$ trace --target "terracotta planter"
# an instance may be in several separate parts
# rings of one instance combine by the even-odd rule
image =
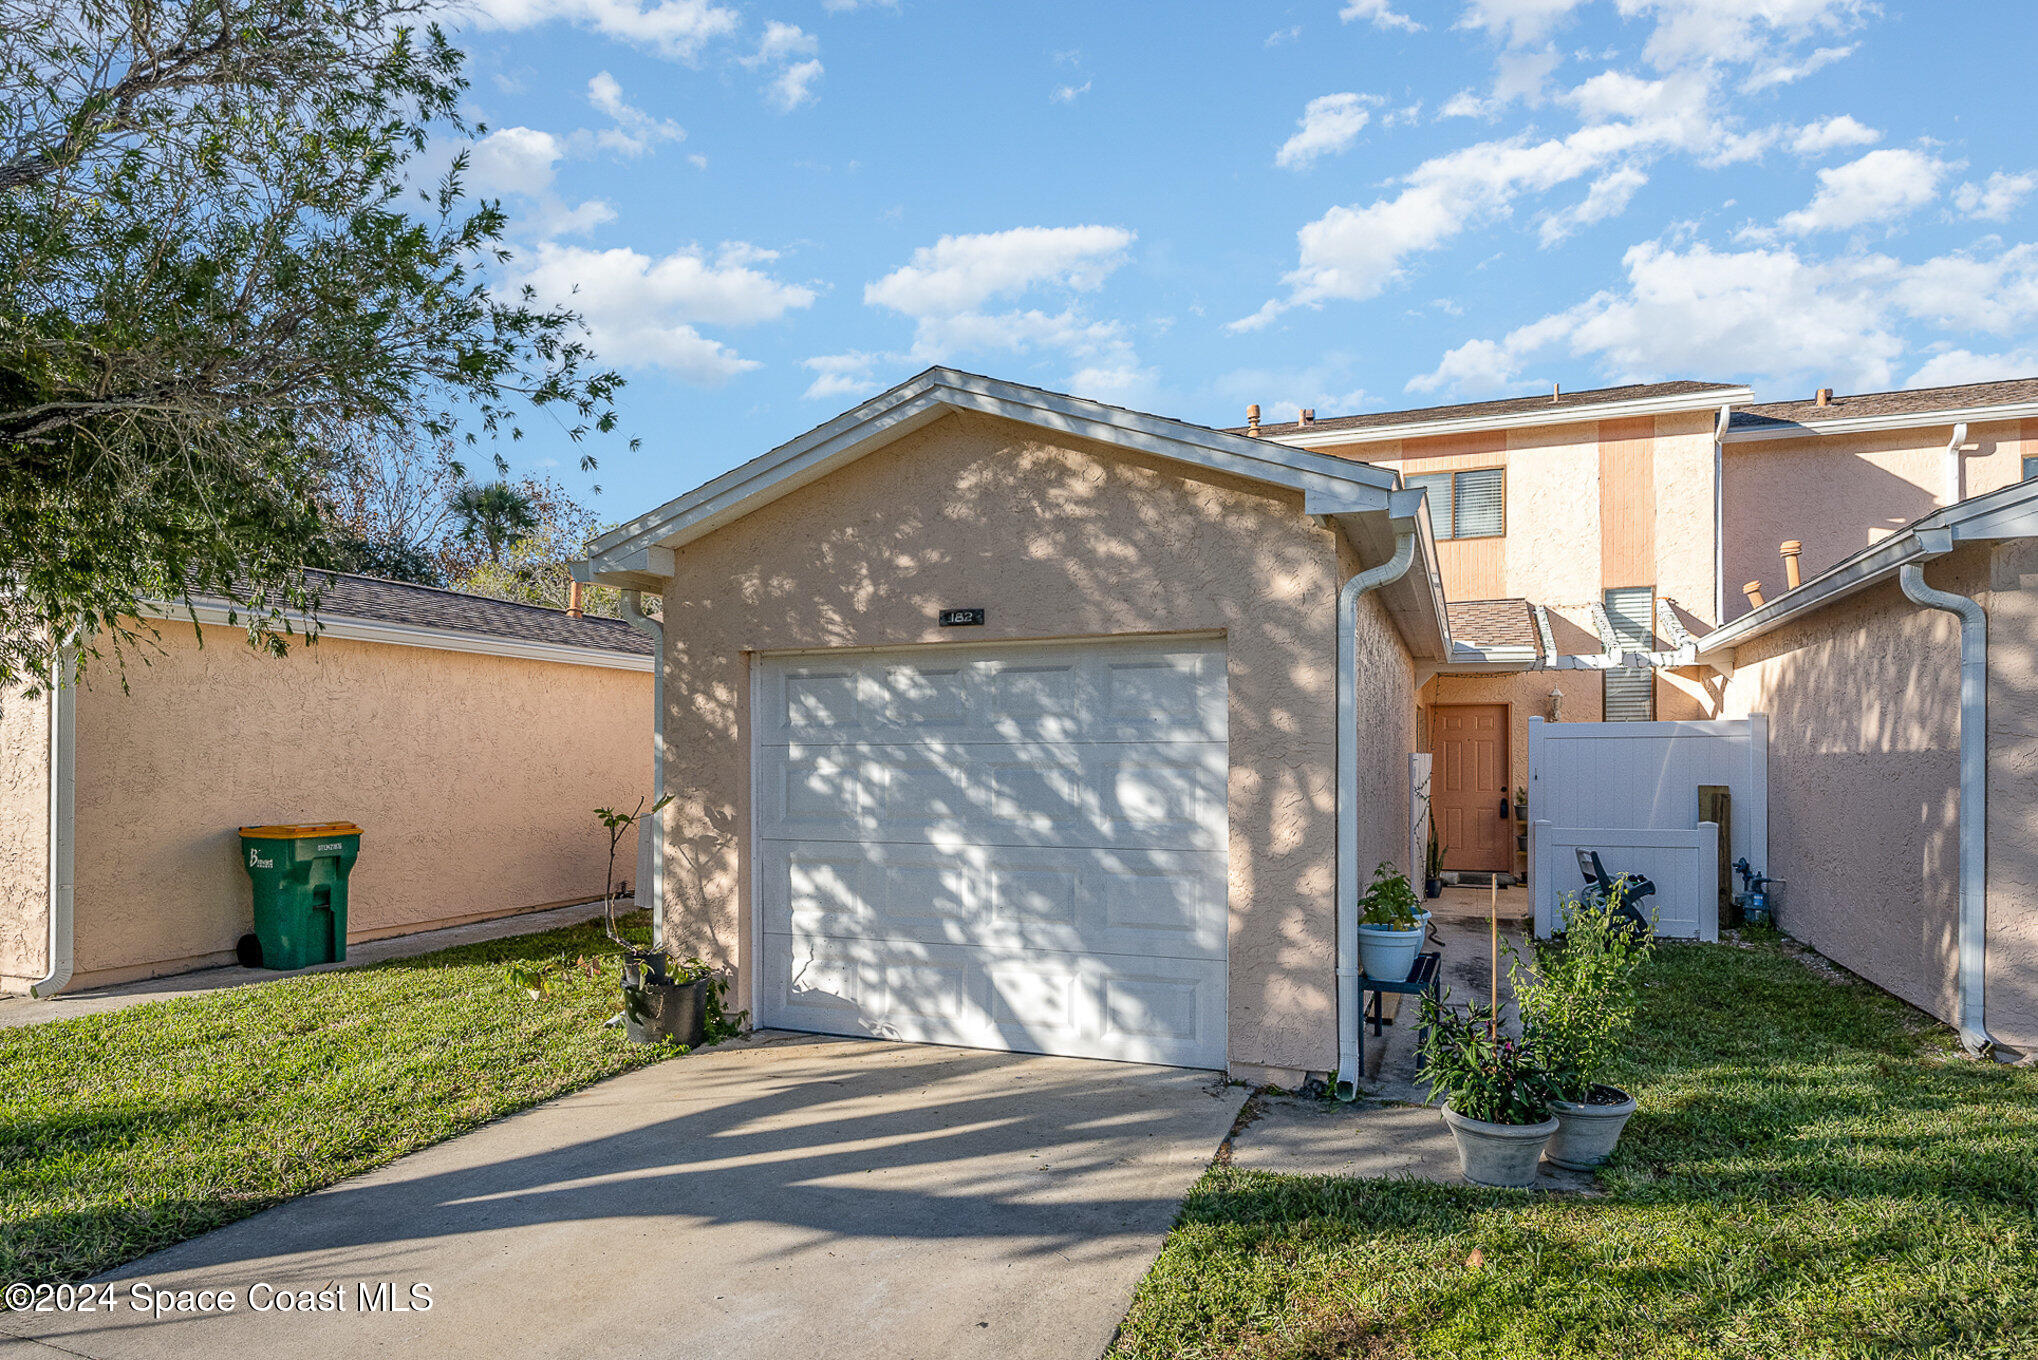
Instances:
[[[1545,1155],[1555,1165],[1569,1170],[1584,1171],[1597,1168],[1609,1159],[1628,1120],[1637,1110],[1636,1101],[1626,1093],[1610,1087],[1599,1087],[1594,1089],[1620,1097],[1616,1103],[1579,1103],[1552,1101],[1552,1107],[1559,1126],[1557,1133],[1551,1137]]]
[[[1446,1105],[1441,1112],[1453,1135],[1464,1179],[1473,1184],[1509,1188],[1526,1188],[1534,1184],[1544,1148],[1560,1125],[1555,1117],[1533,1125],[1495,1124],[1462,1116]]]

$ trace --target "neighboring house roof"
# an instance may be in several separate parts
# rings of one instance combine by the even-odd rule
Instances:
[[[574,618],[560,610],[361,575],[327,572],[311,576],[320,596],[317,632],[320,636],[645,671],[652,669],[652,639],[621,620],[595,617]],[[232,606],[217,597],[199,597],[191,610],[202,624],[227,624]],[[160,618],[177,619],[189,616],[182,603],[166,603],[151,610]],[[302,625],[302,617],[291,613],[292,626]]]
[[[1393,555],[1398,532],[1416,532],[1422,560],[1399,581],[1382,588],[1382,599],[1410,646],[1422,655],[1449,655],[1448,627],[1422,493],[1401,490],[1399,474],[1350,459],[1321,454],[1027,385],[935,366],[815,428],[594,540],[587,563],[575,565],[578,577],[628,589],[658,588],[677,572],[673,551],[953,412],[984,414],[1301,493],[1304,513],[1336,521],[1367,564],[1384,562]]]
[[[1914,427],[1994,419],[2014,419],[2038,416],[2038,377],[1966,385],[1834,396],[1827,405],[1820,406],[1815,399],[1755,404],[1732,412],[1727,439],[1734,441],[1808,433],[1829,434],[1865,430]]]
[[[1313,419],[1308,423],[1261,424],[1259,437],[1299,446],[1392,440],[1470,430],[1546,424],[1712,408],[1751,401],[1753,392],[1743,385],[1686,380],[1673,381],[1509,398],[1481,402]],[[1233,427],[1232,433],[1244,434],[1248,427]]]
[[[1523,598],[1507,598],[1492,600],[1447,602],[1447,610],[1454,640],[1480,650],[1526,646],[1533,651],[1538,649],[1538,639],[1529,601]]]
[[[1847,558],[1812,579],[1696,640],[1698,656],[1714,658],[1795,618],[1815,611],[1896,575],[1902,566],[1943,556],[1960,543],[2038,536],[2038,481],[2018,483],[1932,511],[1898,531]]]

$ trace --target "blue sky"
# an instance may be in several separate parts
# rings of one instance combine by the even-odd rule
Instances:
[[[2033,147],[2038,6],[1983,0],[1320,0],[1291,4],[997,4],[931,0],[472,0],[455,27],[471,58],[471,110],[490,130],[474,151],[474,188],[501,198],[512,217],[513,277],[585,311],[603,359],[626,372],[622,425],[643,447],[599,439],[601,514],[619,519],[687,489],[937,361],[1213,424],[1237,424],[1253,400],[1275,420],[1306,404],[1326,415],[1673,376],[1747,381],[1765,398],[2038,374],[2038,150]],[[537,429],[517,455],[587,493],[564,439]]]

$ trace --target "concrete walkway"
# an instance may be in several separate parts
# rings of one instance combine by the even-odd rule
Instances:
[[[348,946],[347,960],[288,972],[232,966],[213,968],[37,999],[21,996],[0,998],[0,1028],[30,1025],[75,1016],[121,1010],[144,1003],[269,982],[306,973],[358,967],[476,942],[537,933],[601,917],[604,908],[598,900],[423,932],[385,937]],[[626,910],[635,910],[629,899],[621,899]]]
[[[1113,1063],[768,1033],[619,1077],[117,1270],[122,1310],[85,1315],[0,1314],[0,1332],[48,1342],[0,1343],[2,1356],[201,1357],[214,1360],[378,1354],[556,1357],[714,1356],[718,1359],[1012,1357],[1092,1360],[1104,1350],[1179,1206],[1231,1125],[1245,1093],[1208,1073]],[[126,1310],[136,1280],[158,1288],[236,1290],[237,1311],[151,1318]],[[257,1284],[280,1290],[343,1289],[347,1312],[255,1312],[247,1292]],[[386,1282],[398,1301],[429,1285],[430,1311],[362,1313],[359,1290]]]

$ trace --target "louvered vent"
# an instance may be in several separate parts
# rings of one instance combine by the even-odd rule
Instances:
[[[1616,637],[1623,645],[1642,650],[1652,649],[1654,595],[1652,587],[1608,588],[1604,593],[1604,607]],[[1604,717],[1606,721],[1649,721],[1653,719],[1654,669],[1623,669],[1606,673],[1604,679]]]

